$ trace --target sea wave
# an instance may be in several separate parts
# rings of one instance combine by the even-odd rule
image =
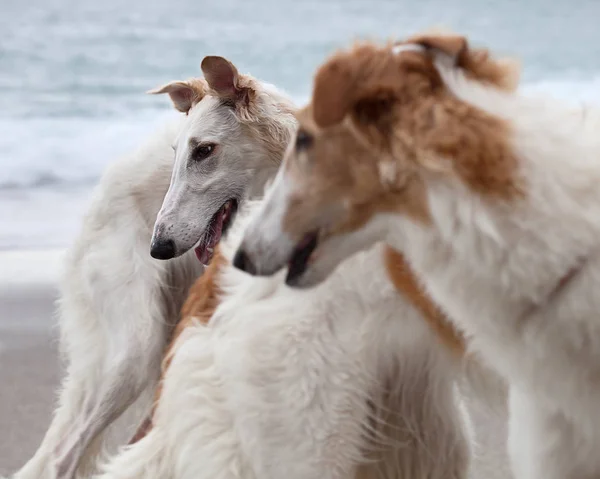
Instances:
[[[109,162],[134,149],[149,135],[177,114],[168,110],[161,110],[157,112],[129,114],[120,117],[98,118],[54,118],[0,119],[0,130],[3,134],[0,138],[0,190],[32,189],[84,185],[96,182]]]
[[[0,170],[0,190],[31,189],[84,185],[96,182],[109,162],[133,149],[162,124],[178,114],[168,109],[126,113],[121,116],[111,116],[106,118],[88,117],[0,119],[0,130],[4,132],[0,139],[0,158],[3,166]],[[551,79],[523,86],[526,92],[552,94],[577,106],[592,103],[600,104],[600,74],[587,81],[578,81],[559,79]],[[305,104],[306,98],[296,98],[298,104]]]
[[[592,76],[585,80],[579,79],[580,73],[574,72],[569,78],[559,77],[553,78],[551,77],[534,83],[530,83],[523,85],[522,90],[527,93],[534,93],[547,94],[572,104],[575,106],[590,104],[600,106],[600,73]]]
[[[81,218],[85,211],[90,192],[109,162],[133,150],[162,125],[177,117],[177,113],[165,107],[165,110],[126,112],[122,115],[103,118],[93,117],[41,118],[13,119],[0,118],[0,128],[3,134],[0,138],[0,248],[62,247],[70,242],[79,228]],[[600,104],[600,74],[587,81],[555,78],[523,86],[526,92],[553,95],[574,105]],[[306,102],[306,98],[295,98],[300,106]]]

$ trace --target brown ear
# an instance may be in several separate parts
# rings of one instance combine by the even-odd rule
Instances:
[[[244,89],[239,87],[239,75],[237,69],[231,62],[220,56],[206,56],[201,63],[201,68],[205,78],[210,88],[218,95],[227,99],[236,100],[244,93]]]
[[[336,57],[322,65],[318,70],[315,76],[313,89],[312,104],[313,118],[317,125],[322,128],[336,124],[342,121],[355,101],[354,90],[357,72],[349,55],[339,54]]]
[[[420,35],[409,39],[406,43],[414,43],[422,46],[429,50],[435,51],[446,55],[452,59],[455,65],[459,65],[459,64],[468,51],[468,44],[467,39],[463,36],[452,34],[433,34],[429,35]]]
[[[318,69],[314,82],[312,102],[313,118],[317,125],[322,128],[341,122],[352,109],[360,105],[363,119],[375,119],[381,111],[385,111],[394,97],[399,84],[399,66],[397,56],[393,54],[389,48],[380,48],[371,44],[363,44],[355,47],[351,51],[338,53]]]
[[[192,79],[194,80],[182,81],[174,81],[160,87],[148,91],[147,94],[161,94],[168,93],[176,109],[187,114],[190,109],[202,99],[206,93],[206,88],[204,82],[199,79]]]

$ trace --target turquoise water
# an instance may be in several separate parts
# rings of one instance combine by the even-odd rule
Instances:
[[[542,88],[574,101],[600,101],[600,0],[457,1],[431,0],[409,1],[367,0],[273,0],[257,2],[234,0],[203,1],[107,0],[0,0],[0,227],[0,247],[50,246],[66,244],[74,233],[90,189],[106,165],[118,155],[130,150],[165,120],[174,115],[166,98],[146,96],[143,92],[166,81],[198,75],[201,58],[209,53],[229,57],[240,69],[282,87],[301,103],[309,94],[312,72],[327,54],[357,38],[377,38],[400,37],[434,25],[448,26],[501,52],[517,55],[524,62],[524,82],[531,88]]]

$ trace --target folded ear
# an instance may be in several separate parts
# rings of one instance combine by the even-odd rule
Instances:
[[[218,95],[224,98],[236,101],[245,94],[245,89],[240,87],[238,70],[231,62],[224,58],[219,56],[206,56],[201,63],[201,68],[205,78],[210,88]]]
[[[351,58],[347,55],[339,54],[336,57],[322,65],[318,70],[315,76],[313,89],[312,104],[313,118],[317,125],[322,128],[336,124],[342,121],[353,104],[355,95],[353,91],[357,73]]]
[[[315,75],[312,100],[312,108],[314,121],[321,128],[334,125],[342,121],[349,112],[359,105],[362,119],[374,119],[383,111],[387,110],[393,100],[400,83],[399,78],[400,70],[397,58],[389,48],[379,48],[370,44],[362,44],[349,51],[338,53],[320,67]]]
[[[199,79],[192,79],[194,80],[180,81],[174,81],[160,87],[148,91],[149,94],[161,94],[168,93],[176,109],[182,112],[186,113],[206,95],[206,87],[203,81]]]
[[[518,62],[512,59],[502,58],[493,58],[486,49],[476,48],[470,48],[467,39],[463,36],[450,33],[433,33],[420,35],[411,38],[406,42],[423,46],[435,55],[444,57],[450,60],[451,65],[465,70],[473,79],[492,84],[499,88],[509,91],[515,90],[518,86],[520,74],[520,66]]]

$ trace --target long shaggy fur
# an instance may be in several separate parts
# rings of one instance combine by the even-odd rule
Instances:
[[[189,327],[182,333],[167,373],[151,432],[137,444],[128,447],[105,466],[101,479],[302,478],[354,478],[456,479],[476,476],[483,463],[498,452],[478,442],[469,424],[469,410],[457,388],[464,366],[440,344],[416,310],[397,293],[385,273],[383,247],[378,246],[349,260],[319,288],[302,292],[284,286],[281,275],[255,279],[226,264],[219,280],[224,297],[210,322]],[[242,217],[224,245],[225,256],[230,260],[246,221]],[[507,477],[502,459],[494,464],[486,463],[494,478]],[[492,390],[488,383],[482,387],[501,405],[505,396],[502,388]],[[470,382],[476,390],[474,401],[481,399],[481,384]],[[483,454],[470,464],[471,447]]]
[[[252,93],[252,99],[240,110],[224,104],[220,98],[210,95],[194,97],[194,102],[187,105],[186,117],[157,134],[134,154],[117,162],[109,168],[96,190],[80,233],[67,255],[65,272],[61,287],[60,313],[61,347],[67,366],[58,405],[51,424],[34,457],[15,475],[13,479],[67,479],[89,476],[102,449],[111,444],[106,435],[107,428],[140,397],[139,411],[124,419],[113,442],[123,443],[131,436],[141,414],[147,414],[159,374],[164,350],[190,286],[203,270],[192,252],[165,263],[151,258],[149,252],[155,221],[169,187],[174,166],[173,147],[183,131],[192,136],[200,128],[225,125],[219,134],[238,140],[222,146],[223,162],[211,184],[212,190],[196,202],[211,205],[215,196],[234,188],[241,201],[262,194],[265,182],[275,171],[281,155],[275,155],[275,143],[282,150],[295,123],[292,103],[275,88],[244,75],[240,76]],[[204,81],[174,83],[201,89]],[[196,211],[196,220],[207,221]],[[173,102],[181,109],[181,105],[173,95]],[[167,88],[157,92],[174,93]],[[252,159],[251,175],[247,162]]]
[[[465,37],[454,35],[413,37],[392,48],[366,44],[335,55],[318,70],[312,103],[299,114],[301,140],[288,154],[261,214],[247,233],[243,250],[254,271],[271,272],[281,269],[305,234],[319,230],[319,244],[295,285],[309,287],[326,278],[341,261],[381,240],[403,253],[430,296],[468,338],[470,347],[510,383],[510,420],[509,447],[514,473],[520,479],[597,479],[600,475],[600,381],[600,297],[597,293],[600,282],[600,134],[600,113],[593,109],[578,113],[554,98],[533,98],[512,88],[513,70],[470,47]]]
[[[109,168],[95,192],[80,233],[67,255],[59,306],[61,349],[67,368],[58,405],[49,429],[36,454],[14,477],[18,479],[52,479],[58,477],[73,477],[77,463],[82,457],[81,474],[85,478],[93,465],[93,457],[99,452],[106,427],[134,402],[144,389],[154,384],[159,374],[162,352],[170,330],[191,284],[201,272],[201,266],[193,256],[187,255],[170,264],[150,259],[148,251],[155,216],[168,189],[173,160],[170,146],[179,127],[174,123],[158,134],[132,156],[122,159]],[[124,442],[139,414],[135,414],[126,422],[133,422],[114,438]],[[149,395],[140,405],[140,411],[147,410]]]

